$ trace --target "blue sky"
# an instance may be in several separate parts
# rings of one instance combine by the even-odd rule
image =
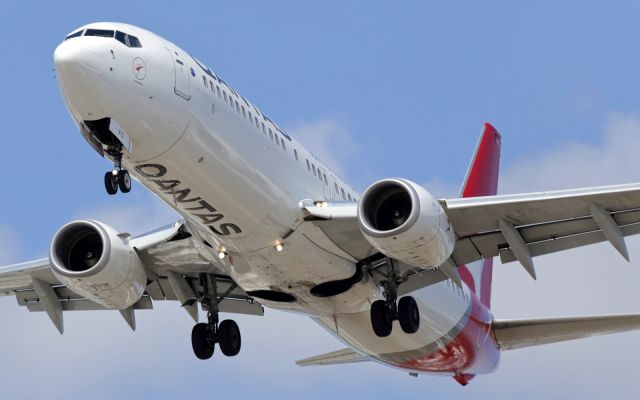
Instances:
[[[0,30],[4,53],[0,71],[3,77],[2,122],[4,183],[0,200],[0,264],[44,256],[54,230],[73,218],[93,217],[136,234],[176,218],[139,185],[127,196],[107,197],[101,175],[111,166],[85,144],[64,107],[53,72],[52,53],[65,34],[90,21],[118,21],[136,24],[162,35],[197,56],[344,175],[358,190],[381,177],[400,176],[420,182],[438,195],[455,195],[484,120],[494,123],[503,135],[502,193],[638,181],[640,141],[640,107],[638,103],[640,60],[640,4],[632,1],[541,1],[519,4],[509,1],[458,2],[300,1],[176,2],[49,2],[17,1],[3,3]],[[138,313],[138,332],[131,334],[115,312],[66,314],[66,335],[59,336],[44,315],[30,314],[16,306],[13,298],[0,298],[0,378],[5,396],[14,397],[21,393],[58,398],[131,398],[140,396],[209,398],[224,395],[244,397],[323,398],[327,396],[431,398],[513,398],[600,397],[638,398],[635,380],[638,332],[504,354],[501,369],[463,389],[449,379],[423,377],[417,378],[373,364],[306,369],[293,367],[293,360],[342,347],[339,343],[306,318],[271,311],[263,318],[239,318],[245,340],[242,354],[236,359],[217,358],[205,364],[194,359],[189,346],[190,320],[177,304],[157,304],[154,312]],[[640,311],[636,285],[640,272],[633,257],[640,254],[640,240],[630,239],[631,265],[624,263],[606,244],[539,259],[537,283],[514,265],[497,266],[494,287],[495,315],[509,318]]]

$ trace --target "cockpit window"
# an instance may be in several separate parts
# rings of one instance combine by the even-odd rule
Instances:
[[[135,48],[141,48],[142,46],[138,38],[134,36],[130,35],[127,35],[129,43],[129,46]]]
[[[115,36],[116,39],[122,43],[122,44],[127,45],[126,38],[126,34],[122,32],[118,31],[116,31]]]
[[[81,30],[79,30],[66,36],[65,40],[71,39],[72,38],[81,36],[83,32],[82,28]]]
[[[84,35],[85,36],[91,36],[106,37],[113,38],[114,36],[114,31],[112,30],[92,29],[87,29]]]
[[[130,35],[127,34],[120,31],[116,31],[115,34],[115,38],[123,44],[129,47],[136,48],[141,48],[142,46],[138,38],[134,36]]]

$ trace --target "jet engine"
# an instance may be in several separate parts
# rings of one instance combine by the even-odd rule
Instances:
[[[71,290],[109,309],[123,309],[133,305],[140,299],[146,289],[147,280],[145,270],[141,260],[125,238],[121,237],[114,229],[100,222],[89,220],[80,220],[71,222],[63,226],[55,235],[51,244],[49,257],[53,272],[57,278]]]
[[[371,245],[387,256],[417,267],[426,268],[439,266],[445,262],[452,253],[455,243],[455,236],[446,213],[438,201],[425,189],[416,183],[404,179],[392,178],[378,181],[365,190],[358,205],[358,222],[363,235]]]

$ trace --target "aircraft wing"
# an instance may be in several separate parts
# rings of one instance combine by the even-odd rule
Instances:
[[[133,238],[129,241],[145,265],[148,282],[146,291],[140,300],[130,309],[120,311],[128,324],[135,330],[134,309],[153,309],[153,301],[168,300],[177,300],[197,323],[198,318],[197,299],[203,295],[199,277],[201,273],[215,274],[219,293],[229,292],[219,306],[221,312],[263,315],[263,308],[236,285],[220,266],[216,257],[206,250],[205,245],[191,234],[184,222],[178,222],[169,226],[138,237]],[[89,310],[105,310],[104,307],[75,293],[58,281],[51,269],[48,258],[0,268],[0,295],[15,295],[19,305],[24,306],[30,311],[45,311],[62,334],[63,329],[62,314],[66,311]]]
[[[500,256],[503,263],[519,261],[535,279],[533,257],[605,241],[609,241],[622,256],[628,259],[628,253],[623,237],[640,233],[640,184],[623,185],[523,194],[439,200],[450,220],[456,234],[457,241],[450,260],[455,265],[461,265],[478,260]],[[319,205],[303,202],[302,206],[307,214],[307,219],[319,226],[335,244],[358,260],[362,260],[378,252],[363,238],[357,223],[357,203],[326,203]]]
[[[296,361],[297,366],[307,366],[330,365],[363,362],[370,361],[372,359],[351,349],[348,348],[312,357]]]
[[[561,318],[552,318],[525,320],[498,320],[493,322],[493,330],[498,344],[502,350],[509,350],[560,342],[601,335],[630,331],[640,329],[640,315],[619,315],[615,316],[596,316]]]

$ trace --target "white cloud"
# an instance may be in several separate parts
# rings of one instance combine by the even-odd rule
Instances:
[[[17,262],[17,258],[19,255],[19,244],[15,234],[9,227],[0,226],[0,266],[1,266]]]
[[[419,184],[429,191],[434,197],[438,199],[449,198],[454,198],[460,195],[461,183],[456,184],[442,181],[442,180],[435,178]]]
[[[501,175],[500,190],[503,193],[529,192],[535,190],[548,190],[631,182],[640,180],[640,159],[638,155],[640,151],[640,116],[612,113],[608,117],[601,143],[597,145],[580,143],[568,143],[552,144],[549,149],[517,161],[507,167]],[[510,140],[506,136],[505,141]]]
[[[75,219],[93,219],[108,224],[121,233],[125,232],[137,235],[153,230],[181,219],[179,215],[156,197],[148,193],[146,189],[139,185],[136,187],[138,193],[119,197],[110,197],[106,199],[110,200],[93,208],[79,210],[76,214]]]
[[[344,176],[349,159],[357,157],[360,149],[347,128],[342,123],[332,119],[326,118],[313,121],[300,121],[292,124],[290,130],[295,133],[296,138],[321,161],[325,163],[339,175]]]

